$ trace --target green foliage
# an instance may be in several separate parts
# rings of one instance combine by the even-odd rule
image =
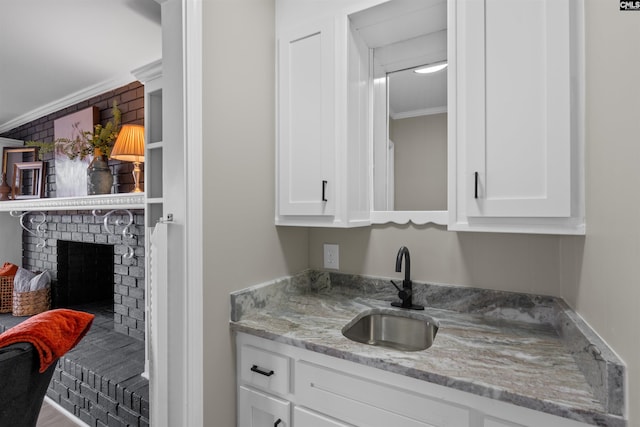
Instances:
[[[44,154],[51,152],[55,150],[66,155],[71,159],[79,158],[83,159],[89,156],[93,155],[95,149],[99,149],[104,154],[109,156],[117,138],[121,123],[121,112],[114,100],[112,108],[113,119],[104,126],[100,124],[95,125],[93,131],[83,131],[78,129],[79,123],[72,125],[79,135],[75,139],[59,138],[52,142],[32,141],[25,142],[25,146],[34,146],[39,148],[39,158],[42,160]]]
[[[43,155],[50,152],[54,151],[56,143],[53,141],[49,142],[35,141],[25,141],[25,145],[29,147],[38,147],[38,156],[40,160],[43,160]]]

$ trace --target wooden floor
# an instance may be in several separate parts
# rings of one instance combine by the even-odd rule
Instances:
[[[70,427],[87,426],[76,419],[72,419],[67,415],[65,415],[65,411],[60,410],[51,404],[45,399],[38,420],[36,427]]]

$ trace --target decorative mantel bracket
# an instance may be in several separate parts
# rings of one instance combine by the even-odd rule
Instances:
[[[120,235],[122,238],[122,244],[127,247],[127,252],[122,256],[128,259],[134,257],[134,251],[132,246],[125,243],[125,239],[131,239],[135,237],[131,232],[130,228],[134,221],[133,213],[127,209],[115,209],[103,214],[97,208],[92,211],[93,216],[102,220],[105,231],[112,236],[116,236]],[[110,219],[116,213],[128,214],[128,221],[118,218],[112,221],[111,228],[110,227]],[[123,227],[120,233],[116,232],[116,227]]]
[[[39,243],[35,246],[39,248],[44,248],[47,246],[46,235],[46,221],[47,217],[45,213],[41,211],[26,211],[22,212],[18,211],[10,211],[9,214],[13,217],[19,218],[21,228],[31,235],[39,239]],[[29,218],[29,222],[33,227],[29,227],[25,224],[25,216],[29,214],[36,215]]]
[[[120,234],[123,240],[122,244],[128,248],[124,258],[131,258],[135,255],[132,246],[126,244],[125,239],[131,239],[135,236],[129,231],[133,221],[132,209],[145,209],[145,193],[123,193],[117,194],[98,195],[75,197],[31,199],[4,201],[0,202],[0,212],[8,212],[13,217],[19,218],[22,229],[31,235],[39,239],[38,248],[43,248],[47,246],[46,236],[47,232],[47,216],[45,212],[78,210],[87,211],[92,211],[94,216],[103,220],[104,227],[107,233],[114,236],[118,235],[114,228],[118,226],[125,226]],[[129,218],[129,222],[119,219],[113,221],[113,227],[109,223],[109,218],[116,212],[125,213]],[[34,214],[29,220],[30,228],[25,223],[25,217],[29,214]],[[101,210],[107,210],[112,209],[104,215],[100,214]]]

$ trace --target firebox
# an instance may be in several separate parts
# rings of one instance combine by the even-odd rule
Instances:
[[[52,307],[72,307],[76,305],[89,303],[102,302],[113,304],[114,294],[114,245],[66,241],[58,240],[57,245],[57,264],[58,268],[57,279],[52,288]]]

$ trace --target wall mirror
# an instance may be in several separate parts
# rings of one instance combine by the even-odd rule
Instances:
[[[373,154],[371,219],[373,223],[391,222],[424,224],[429,222],[445,225],[448,221],[447,200],[447,0],[392,0],[350,15],[351,31],[368,47],[370,58],[370,72],[373,107]],[[438,70],[426,69],[433,66],[439,66]]]

